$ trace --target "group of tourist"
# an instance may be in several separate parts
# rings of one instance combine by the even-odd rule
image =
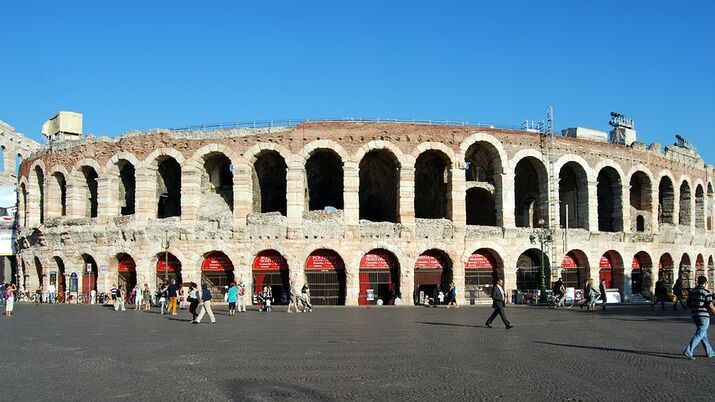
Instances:
[[[687,307],[685,303],[688,299],[690,290],[683,286],[683,279],[679,276],[671,287],[669,283],[663,279],[656,280],[654,296],[652,299],[651,308],[653,310],[656,304],[661,303],[661,310],[665,310],[665,304],[666,300],[673,303],[673,311],[677,311],[678,304],[682,305],[683,311],[687,310]]]

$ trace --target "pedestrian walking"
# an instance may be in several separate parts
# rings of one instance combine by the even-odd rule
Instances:
[[[150,310],[151,306],[151,292],[147,282],[146,284],[145,282],[142,292],[143,304],[145,312],[146,311]]]
[[[188,293],[189,309],[192,316],[192,322],[197,323],[196,320],[198,315],[197,310],[200,301],[199,296],[198,286],[192,281],[189,286]]]
[[[687,310],[687,307],[683,300],[684,300],[683,293],[684,293],[683,284],[683,279],[679,276],[676,280],[673,289],[673,311],[677,311],[678,302],[683,307],[683,311]]]
[[[15,292],[17,289],[14,284],[5,284],[4,288],[3,297],[5,300],[5,314],[7,318],[13,317],[14,313],[14,306]]]
[[[310,289],[308,284],[307,281],[306,281],[301,290],[301,294],[300,301],[303,307],[302,308],[303,313],[307,310],[312,313],[312,305],[310,301]]]
[[[715,305],[713,305],[713,295],[705,288],[708,282],[706,276],[699,276],[697,280],[697,287],[691,290],[688,296],[688,304],[691,310],[691,315],[697,330],[683,352],[684,357],[693,360],[694,358],[693,353],[700,342],[705,350],[706,357],[711,358],[715,356],[713,349],[709,342],[707,332],[710,321],[710,314],[715,314]]]
[[[227,292],[227,300],[229,308],[229,316],[233,316],[235,315],[237,299],[238,290],[236,282],[232,282]]]
[[[168,314],[167,301],[167,290],[168,286],[166,283],[162,282],[159,287],[158,292],[158,298],[160,306],[160,314],[164,316],[164,311],[166,307],[166,309]]]
[[[137,311],[141,309],[141,305],[143,301],[142,293],[142,289],[140,285],[137,283],[134,288],[133,293],[133,299],[135,307],[134,310]]]
[[[198,316],[194,322],[196,324],[200,323],[205,313],[207,313],[212,324],[216,324],[216,321],[211,305],[212,296],[209,288],[206,283],[203,288],[201,299],[202,301],[201,307],[201,311],[199,312]]]
[[[586,283],[585,291],[588,309],[588,311],[595,311],[596,301],[600,293],[593,287],[593,279],[589,278]]]
[[[606,289],[607,289],[606,285],[606,281],[605,279],[601,279],[601,284],[600,282],[599,289],[600,295],[602,302],[602,311],[606,311],[607,295]]]
[[[664,310],[665,297],[667,293],[667,289],[665,283],[662,279],[658,279],[655,284],[655,292],[651,306],[651,310],[653,310],[655,305],[659,302],[661,303],[661,310]]]
[[[504,311],[505,307],[505,291],[503,287],[503,281],[500,277],[493,288],[492,293],[492,299],[493,301],[492,306],[494,310],[490,317],[488,319],[485,324],[486,327],[491,328],[491,324],[498,314],[508,330],[509,329],[513,328],[506,316]]]
[[[237,307],[239,312],[246,312],[246,302],[249,297],[247,293],[247,287],[240,277],[237,286],[237,301],[238,305]]]
[[[56,299],[56,286],[52,283],[50,283],[47,288],[48,296],[48,303],[55,303]]]
[[[167,313],[171,312],[171,315],[175,316],[177,314],[176,309],[177,311],[177,305],[178,287],[176,283],[175,279],[171,279],[171,281],[167,288],[167,294],[169,299],[169,303]]]
[[[457,301],[456,287],[454,283],[455,282],[450,282],[447,297],[447,308],[455,307],[455,308],[459,307]]]
[[[126,293],[125,289],[120,284],[117,289],[117,294],[115,311],[126,311],[125,303]]]
[[[292,306],[297,314],[299,312],[297,304],[297,293],[294,282],[291,278],[289,288],[289,302],[287,311],[288,313],[292,313],[291,308]]]

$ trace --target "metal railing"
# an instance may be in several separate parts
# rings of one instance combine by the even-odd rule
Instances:
[[[479,122],[444,120],[422,119],[375,118],[327,118],[323,119],[289,119],[267,120],[259,120],[247,122],[234,122],[193,125],[171,128],[170,131],[199,131],[223,129],[251,129],[281,127],[292,127],[303,123],[320,122],[377,123],[395,123],[440,126],[464,126],[482,128],[493,128],[513,130],[522,130],[521,126],[478,123]]]

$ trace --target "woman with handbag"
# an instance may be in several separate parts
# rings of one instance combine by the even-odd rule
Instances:
[[[188,298],[190,305],[189,309],[192,315],[192,323],[198,323],[197,320],[198,315],[197,310],[199,303],[199,294],[198,287],[196,283],[191,282],[189,287]]]

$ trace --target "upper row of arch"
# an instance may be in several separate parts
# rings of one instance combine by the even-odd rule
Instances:
[[[251,166],[262,152],[275,151],[289,164],[303,164],[315,152],[321,150],[330,150],[339,156],[343,163],[357,163],[369,151],[382,149],[390,151],[402,167],[413,165],[419,155],[428,150],[440,151],[449,159],[452,168],[459,167],[471,146],[478,143],[485,143],[492,147],[493,158],[504,173],[515,167],[522,159],[530,157],[542,160],[542,154],[538,149],[532,148],[521,149],[510,158],[499,140],[493,136],[485,133],[476,133],[463,140],[459,147],[459,153],[455,154],[453,149],[440,142],[422,142],[409,154],[402,152],[400,148],[388,141],[380,140],[373,140],[357,149],[351,156],[341,145],[334,141],[326,139],[316,140],[305,145],[299,152],[295,153],[278,144],[267,142],[257,142],[241,154],[223,144],[211,143],[199,148],[188,160],[191,167],[200,168],[204,156],[213,153],[222,153],[235,165]],[[659,180],[663,177],[668,177],[675,183],[694,182],[688,175],[682,174],[677,181],[671,171],[663,168],[656,178],[649,168],[642,163],[634,164],[626,174],[620,164],[610,159],[602,159],[592,168],[582,156],[568,153],[561,156],[554,164],[555,172],[560,171],[563,166],[571,162],[578,164],[584,171],[589,181],[595,181],[598,172],[605,167],[611,167],[622,177],[630,177],[641,170],[652,181]],[[119,151],[108,161],[103,170],[95,159],[86,158],[76,161],[72,168],[72,176],[83,166],[91,166],[98,172],[116,170],[118,161],[125,160],[138,167],[143,163],[131,152]],[[145,167],[156,168],[158,159],[164,156],[172,157],[182,166],[187,160],[181,152],[173,148],[157,148],[143,160]],[[48,170],[41,158],[32,162],[29,173],[39,166],[46,174]],[[49,173],[59,172],[68,175],[66,168],[59,164],[51,167]],[[697,178],[694,183],[705,186],[704,180]],[[713,183],[707,180],[708,189],[712,191]],[[20,182],[26,179],[23,175]]]

